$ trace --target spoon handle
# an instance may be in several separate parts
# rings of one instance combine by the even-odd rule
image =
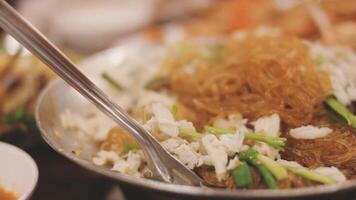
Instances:
[[[165,166],[160,159],[161,155],[158,153],[163,149],[155,139],[139,124],[126,113],[123,109],[113,102],[91,81],[81,72],[77,69],[73,63],[42,34],[19,14],[9,5],[5,1],[0,0],[0,25],[7,33],[11,35],[26,48],[40,59],[70,85],[94,104],[98,108],[124,128],[134,136],[140,145],[142,147],[150,165],[154,167],[160,177],[167,182],[171,182],[172,177]]]

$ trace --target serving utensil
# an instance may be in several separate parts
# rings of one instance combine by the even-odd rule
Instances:
[[[109,99],[110,98],[82,73],[76,67],[71,61],[44,36],[9,5],[5,1],[0,0],[0,26],[9,34],[36,56],[40,59],[70,85],[85,97],[99,109],[127,131],[135,138],[143,150],[147,160],[149,168],[152,172],[154,177],[168,183],[191,185],[197,186],[205,184],[203,180],[192,171],[186,167],[179,161],[168,153],[151,134],[136,121],[129,116],[122,108]]]

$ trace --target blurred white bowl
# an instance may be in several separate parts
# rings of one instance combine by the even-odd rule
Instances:
[[[27,153],[20,149],[12,145],[6,143],[0,142],[0,187],[11,192],[15,193],[19,200],[28,200],[32,194],[36,186],[38,178],[38,170],[37,166],[35,162]]]

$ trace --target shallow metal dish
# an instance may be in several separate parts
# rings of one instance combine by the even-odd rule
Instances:
[[[120,185],[134,187],[135,189],[151,193],[182,199],[190,198],[195,199],[209,198],[210,199],[312,199],[356,199],[356,180],[346,182],[339,184],[298,189],[270,190],[232,190],[192,187],[167,184],[153,180],[141,179],[136,178],[111,171],[107,168],[94,165],[91,161],[91,156],[95,150],[93,142],[89,140],[84,141],[80,141],[74,133],[63,128],[59,119],[60,113],[67,109],[77,112],[81,112],[89,103],[75,91],[65,84],[64,81],[57,79],[52,82],[44,89],[39,98],[36,111],[36,119],[44,140],[55,150],[72,161],[89,170],[116,180]],[[81,69],[95,82],[100,86],[100,73],[104,69],[108,69],[114,67],[126,67],[120,64],[127,55],[137,55],[137,59],[141,59],[139,55],[151,50],[153,50],[153,46],[146,44],[127,44],[120,47],[108,50],[92,57],[81,64]],[[80,149],[81,153],[78,155],[72,151]]]

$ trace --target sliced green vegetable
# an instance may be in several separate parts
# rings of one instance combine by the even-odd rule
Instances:
[[[110,84],[116,89],[119,91],[123,91],[124,89],[124,87],[118,82],[108,74],[104,72],[103,74],[102,72],[102,78],[108,82]]]
[[[141,147],[137,144],[130,143],[126,143],[123,145],[126,151],[139,150],[140,148]]]
[[[273,189],[277,189],[278,187],[276,180],[274,178],[270,172],[265,166],[261,164],[256,163],[254,164],[253,164],[258,170],[261,174],[268,188]]]
[[[178,109],[176,104],[174,104],[171,108],[171,112],[172,114],[174,119],[177,120],[177,113]]]
[[[311,170],[307,169],[308,168],[293,167],[285,165],[283,166],[286,168],[293,173],[294,173],[303,177],[307,179],[311,180],[325,184],[333,184],[337,182],[331,178],[327,176]]]
[[[272,137],[263,135],[259,135],[255,133],[246,133],[245,136],[246,139],[248,139],[263,142],[273,147],[278,150],[283,150],[287,140],[286,138],[278,137]]]
[[[26,111],[24,107],[19,107],[13,112],[5,114],[3,118],[3,122],[10,125],[22,123],[23,124],[28,128],[29,132],[38,132],[38,130],[34,117],[28,113]]]
[[[210,126],[204,126],[204,130],[210,133],[217,135],[219,135],[231,133],[235,133],[236,131],[229,129],[221,128]]]
[[[323,55],[317,55],[317,56],[314,61],[318,66],[319,66],[324,63],[324,59]]]
[[[251,173],[248,165],[245,161],[241,161],[239,166],[236,167],[232,172],[232,174],[236,187],[245,187],[249,185],[253,182]]]
[[[256,141],[258,141],[266,143],[275,148],[278,150],[283,150],[287,140],[286,138],[278,137],[272,137],[263,135],[259,135],[251,132],[252,133],[246,133],[244,138]],[[206,131],[213,134],[218,135],[226,134],[231,133],[235,133],[235,131],[230,129],[221,128],[210,126],[204,126],[205,131]]]
[[[196,47],[194,47],[194,45],[190,43],[184,42],[181,42],[174,44],[173,47],[179,54],[184,54],[182,55],[190,54],[194,53],[196,51]]]
[[[349,126],[356,128],[356,116],[351,113],[347,108],[347,107],[337,100],[334,96],[329,96],[325,101],[328,106],[334,111],[344,118]]]
[[[257,156],[257,160],[261,162],[273,175],[277,180],[282,180],[288,177],[288,174],[286,169],[278,163],[272,159],[268,157],[261,154],[258,154]]]
[[[130,151],[131,151],[135,152],[139,150],[140,150],[140,146],[137,144],[129,143],[125,143],[123,144],[124,150],[118,155],[123,156],[127,155]]]
[[[245,151],[241,152],[240,152],[239,156],[240,160],[245,161],[254,166],[255,166],[262,176],[267,187],[271,189],[275,189],[278,188],[277,182],[276,181],[271,173],[266,166],[263,165],[257,158],[259,154],[257,151],[251,148]]]
[[[203,135],[200,133],[193,130],[186,129],[182,128],[179,128],[179,132],[180,136],[185,137],[190,137],[198,139],[202,138]]]
[[[159,76],[152,79],[153,80],[148,81],[144,87],[146,89],[147,89],[151,90],[156,89],[162,86],[167,83],[169,79],[168,78],[167,76]]]
[[[14,124],[22,122],[26,117],[26,112],[24,108],[25,107],[21,107],[17,108],[14,112],[9,113],[5,115],[4,114],[4,119],[3,121],[7,124]]]

